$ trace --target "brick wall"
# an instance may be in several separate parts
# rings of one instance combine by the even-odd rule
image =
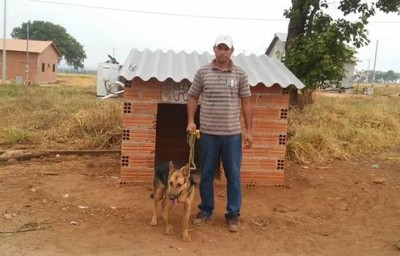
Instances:
[[[57,77],[58,69],[58,56],[54,49],[50,45],[47,49],[40,54],[36,53],[29,53],[29,75],[28,79],[33,83],[40,83],[51,82],[56,81]],[[16,77],[19,76],[26,82],[27,76],[26,69],[25,69],[27,62],[27,56],[26,52],[7,51],[6,55],[7,69],[7,80],[11,81],[15,81]],[[0,50],[0,60],[2,60],[2,53]],[[44,64],[44,73],[42,70],[42,64]],[[53,65],[55,65],[55,70],[53,73]],[[3,67],[1,64],[1,70]]]
[[[124,95],[123,122],[123,135],[121,147],[121,182],[127,182],[132,181],[136,182],[151,181],[154,173],[154,166],[156,139],[156,128],[157,106],[161,96],[162,84],[155,80],[151,80],[146,82],[136,79],[126,84]]]
[[[38,77],[36,82],[39,83],[43,83],[52,82],[56,81],[58,72],[58,55],[52,46],[50,45],[38,56],[37,63],[36,68],[37,66],[37,73]]]
[[[277,185],[284,185],[284,175],[287,129],[288,108],[289,94],[287,89],[283,89],[278,85],[267,87],[263,85],[252,87],[253,121],[253,134],[254,140],[252,149],[243,151],[242,179],[244,184]],[[160,103],[165,102],[163,95],[163,89],[166,85],[155,80],[144,81],[135,78],[126,88],[124,96],[123,134],[121,164],[121,182],[151,182],[156,159],[157,111]],[[171,115],[171,119],[182,118],[186,120],[186,113],[180,112],[175,115]],[[182,125],[177,129],[184,130],[186,126]],[[187,90],[189,84],[185,84],[183,91]],[[226,183],[223,177],[220,182]],[[181,143],[182,148],[188,146]],[[187,150],[181,153],[187,155]],[[178,140],[183,138],[171,138]],[[178,103],[182,104],[182,100]]]
[[[266,87],[262,84],[252,88],[253,122],[253,145],[251,149],[243,151],[242,181],[246,184],[257,184],[280,185],[284,185],[284,172],[286,148],[288,108],[289,100],[289,91],[286,89],[282,89],[278,84],[271,87]]]

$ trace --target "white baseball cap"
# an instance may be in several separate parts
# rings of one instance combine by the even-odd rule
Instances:
[[[233,40],[231,36],[227,35],[221,35],[216,38],[214,46],[218,46],[219,44],[223,44],[227,45],[230,50],[233,46]]]

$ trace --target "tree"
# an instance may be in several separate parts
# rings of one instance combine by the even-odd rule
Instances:
[[[358,15],[358,19],[352,22],[342,18],[334,19],[325,12],[329,6],[327,0],[292,0],[292,7],[284,12],[285,17],[289,18],[288,34],[285,47],[286,53],[284,63],[306,86],[302,91],[300,99],[296,89],[292,87],[291,92],[290,104],[301,107],[313,101],[312,95],[316,88],[322,88],[332,83],[339,83],[345,75],[344,64],[356,61],[355,60],[356,49],[369,44],[366,27],[369,18],[374,15],[377,9],[387,13],[390,12],[400,12],[400,0],[381,0],[375,1],[369,4],[360,0],[340,0],[338,8],[343,14],[344,18],[349,15]]]
[[[398,78],[399,80],[399,74],[396,73],[392,70],[390,70],[386,72],[377,72],[376,76],[375,77],[375,81],[383,80],[383,82],[393,82],[397,81]]]
[[[392,70],[390,70],[386,72],[385,76],[384,80],[385,78],[385,81],[395,82],[396,81],[399,79],[399,74],[397,74]]]
[[[66,29],[59,25],[56,25],[50,22],[38,21],[33,21],[33,23],[29,23],[29,39],[36,40],[49,41],[53,41],[59,49],[62,56],[65,60],[68,65],[73,67],[76,69],[84,67],[83,62],[86,57],[86,55],[82,45],[73,37],[67,33]],[[27,27],[28,23],[21,23],[23,24],[19,27],[14,28],[11,34],[11,38],[22,39],[27,39]]]

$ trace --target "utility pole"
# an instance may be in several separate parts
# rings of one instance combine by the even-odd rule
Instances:
[[[25,69],[26,75],[26,83],[29,84],[29,68],[30,70],[29,64],[30,60],[29,59],[29,32],[30,34],[29,30],[30,22],[29,20],[27,23],[27,39],[26,43],[27,61]]]
[[[6,84],[6,64],[6,2],[8,1],[4,0],[4,14],[3,31],[3,48],[2,65],[2,83],[5,84]]]
[[[374,62],[373,72],[372,79],[372,84],[375,80],[375,74],[376,62],[377,58],[378,44],[379,40],[377,40],[376,45],[375,55]]]

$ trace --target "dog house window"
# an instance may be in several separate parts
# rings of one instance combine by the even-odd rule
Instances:
[[[290,91],[289,92],[289,88],[282,88],[282,94],[284,95],[288,95]]]
[[[278,137],[278,144],[281,145],[286,145],[287,135],[285,134],[280,134]]]
[[[123,109],[125,114],[130,114],[132,111],[132,104],[129,102],[124,102],[124,109]]]
[[[130,130],[128,129],[124,129],[122,135],[122,140],[130,140]]]
[[[128,88],[131,88],[132,84],[130,80],[125,80],[124,82],[124,86]]]
[[[276,165],[276,169],[279,170],[283,170],[284,168],[284,160],[280,159],[281,160],[277,160]]]
[[[287,119],[288,117],[288,109],[281,109],[280,114],[280,119]]]
[[[121,156],[121,166],[127,167],[128,165],[129,167],[129,156]]]

